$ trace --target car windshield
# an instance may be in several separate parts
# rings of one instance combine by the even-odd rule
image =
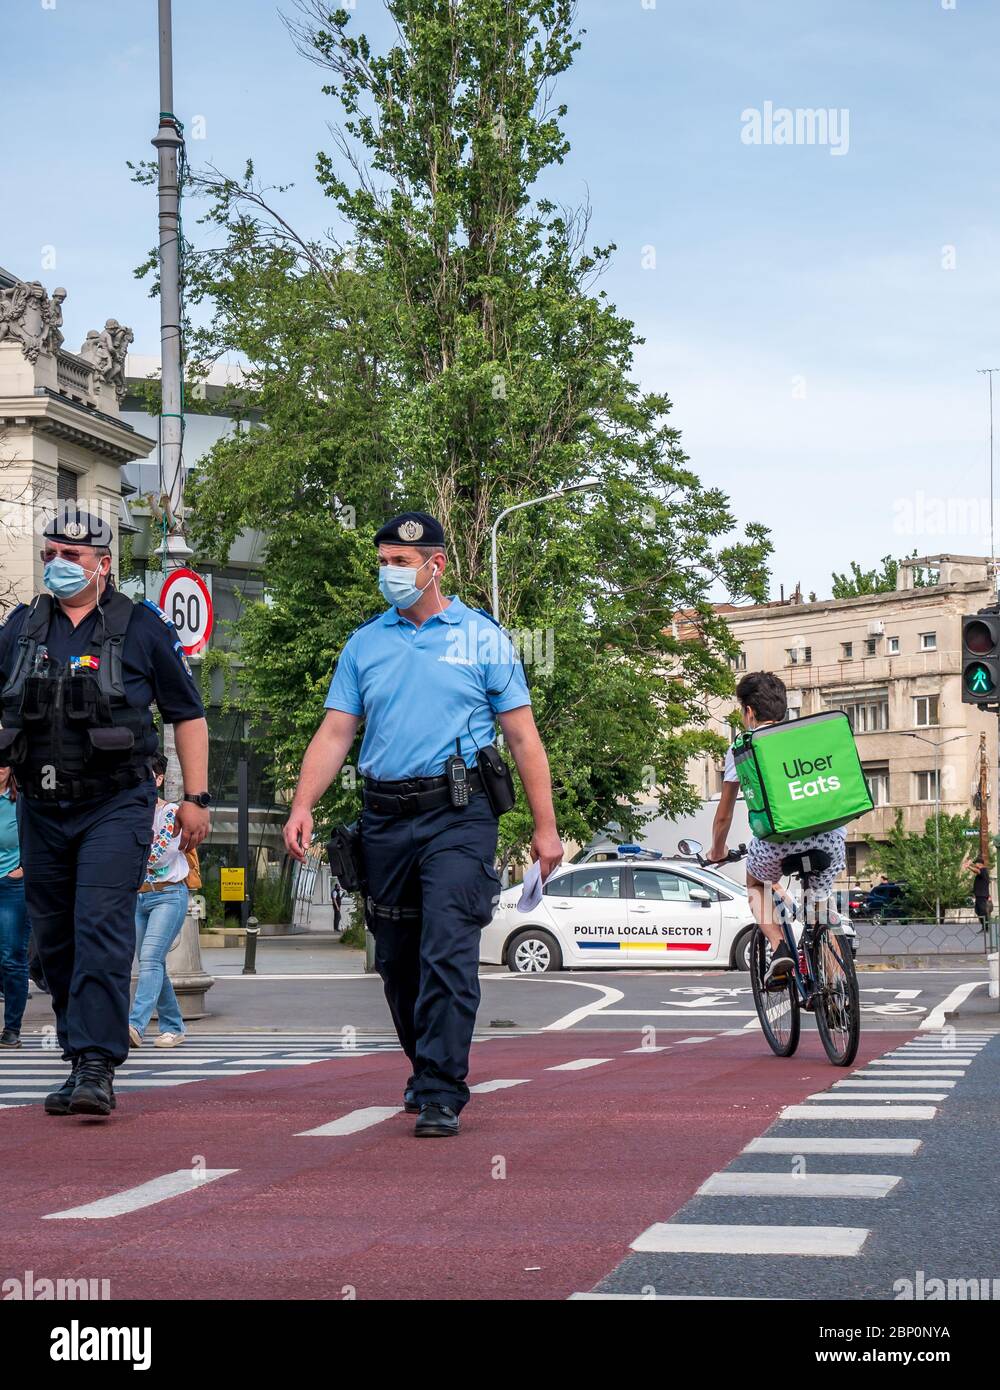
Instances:
[[[731,879],[710,869],[699,867],[697,871],[698,876],[709,880],[721,886],[727,891],[746,896],[746,890],[745,886],[735,882]]]

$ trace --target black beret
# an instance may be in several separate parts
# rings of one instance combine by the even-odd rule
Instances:
[[[100,547],[110,547],[113,537],[111,526],[105,521],[82,508],[75,502],[64,502],[59,504],[55,515],[43,530],[43,538],[69,545],[73,544]]]
[[[382,543],[408,545],[445,545],[445,535],[441,524],[431,515],[421,512],[410,511],[402,514],[385,523],[374,537],[374,544],[378,545]]]

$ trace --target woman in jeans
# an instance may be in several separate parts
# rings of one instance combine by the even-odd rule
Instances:
[[[0,1048],[17,1048],[21,1046],[20,1029],[28,997],[28,955],[29,927],[26,914],[23,872],[21,866],[16,808],[17,789],[9,767],[0,767],[0,978],[4,999],[4,1026],[0,1038]]]
[[[130,1043],[134,1047],[141,1047],[144,1033],[155,1008],[159,1022],[159,1032],[155,1043],[157,1047],[174,1047],[183,1043],[185,1031],[178,1002],[166,969],[167,953],[180,933],[187,911],[189,894],[187,880],[191,865],[179,845],[180,828],[175,823],[178,803],[167,803],[158,796],[154,815],[153,836],[145,880],[138,893],[135,917],[139,973],[138,982],[129,1020]],[[162,788],[167,765],[165,758],[159,755],[151,760],[158,791]]]

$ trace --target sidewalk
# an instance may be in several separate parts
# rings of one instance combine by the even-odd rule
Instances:
[[[260,937],[256,953],[256,972],[257,976],[304,975],[363,975],[365,956],[363,949],[340,945],[340,940],[331,933],[311,932],[282,937]],[[207,973],[218,978],[242,975],[245,956],[244,949],[201,946],[202,964]]]

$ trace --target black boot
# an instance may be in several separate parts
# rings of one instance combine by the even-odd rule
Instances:
[[[115,1097],[113,1091],[113,1065],[105,1054],[92,1050],[82,1053],[77,1069],[76,1084],[69,1103],[69,1114],[107,1116],[115,1106]]]
[[[69,1106],[76,1084],[80,1059],[75,1057],[71,1061],[71,1073],[59,1088],[46,1096],[44,1104],[45,1113],[51,1115],[62,1116],[70,1114]]]
[[[414,1132],[416,1137],[450,1137],[459,1134],[459,1116],[449,1107],[426,1103],[421,1106]]]

